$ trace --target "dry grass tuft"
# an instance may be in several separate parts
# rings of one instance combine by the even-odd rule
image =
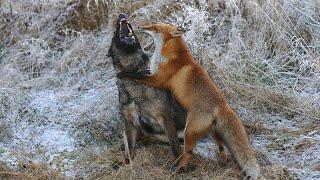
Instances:
[[[126,179],[129,177],[132,179],[240,179],[242,176],[241,171],[237,164],[231,160],[224,166],[220,165],[217,159],[208,159],[196,154],[194,154],[187,168],[181,172],[177,173],[170,172],[170,167],[174,161],[169,146],[165,145],[154,144],[152,145],[144,145],[137,150],[137,155],[133,161],[132,165],[122,165],[123,156],[123,152],[120,151],[120,145],[116,145],[111,148],[99,151],[92,150],[87,152],[77,164],[85,168],[85,177],[91,179]],[[276,179],[287,179],[290,174],[287,170],[280,165],[276,166],[271,163],[267,156],[262,153],[258,153],[258,160],[262,168],[262,172],[265,177]]]
[[[219,171],[219,166],[219,165],[211,160],[205,159],[198,155],[194,155],[189,167],[182,173],[174,174],[169,170],[171,164],[174,160],[172,157],[170,149],[168,146],[158,145],[151,145],[145,146],[138,150],[136,158],[134,160],[132,165],[123,166],[118,164],[123,160],[122,152],[117,147],[114,149],[110,149],[106,151],[101,154],[96,154],[86,155],[94,165],[98,165],[102,168],[91,175],[87,178],[100,179],[125,179],[129,177],[133,179],[178,179],[191,178],[210,179],[219,177],[240,178],[240,173],[231,169],[235,168],[234,164],[230,165],[231,164],[227,165],[227,169],[226,172]],[[97,170],[96,167],[90,167],[94,169]],[[218,169],[216,172],[215,169]]]
[[[11,180],[18,179],[28,180],[37,179],[64,179],[64,177],[57,171],[51,170],[47,164],[39,164],[31,162],[20,162],[19,161],[17,170],[13,170],[7,167],[4,163],[0,161],[0,178],[5,179]]]

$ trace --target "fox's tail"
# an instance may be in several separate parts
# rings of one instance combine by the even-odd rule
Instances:
[[[216,132],[220,135],[233,156],[242,169],[242,170],[246,175],[245,179],[257,179],[260,175],[260,169],[256,161],[255,155],[251,147],[244,127],[242,123],[236,114],[232,111],[231,115],[218,115],[217,120],[216,128]]]

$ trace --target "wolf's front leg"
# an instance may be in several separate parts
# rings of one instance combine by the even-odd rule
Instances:
[[[125,128],[123,132],[123,137],[125,149],[125,156],[124,163],[126,164],[130,164],[133,158],[135,157],[136,153],[136,143],[138,139],[139,134],[141,134],[141,130],[133,124],[136,124],[140,117],[139,112],[135,104],[136,103],[131,103],[122,107],[122,114],[124,118],[124,122]]]

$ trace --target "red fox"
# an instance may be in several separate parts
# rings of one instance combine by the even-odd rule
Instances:
[[[170,89],[176,98],[187,111],[187,116],[186,125],[184,133],[184,152],[176,161],[173,166],[174,170],[178,170],[187,165],[197,140],[203,137],[208,133],[215,139],[219,147],[220,157],[226,158],[224,146],[228,148],[246,175],[243,179],[257,179],[260,175],[260,169],[256,161],[255,155],[251,147],[244,127],[238,116],[229,105],[224,95],[214,83],[208,74],[202,66],[198,64],[191,54],[182,37],[184,31],[179,27],[168,24],[152,24],[154,25],[140,27],[145,32],[153,36],[156,45],[155,54],[151,61],[153,69],[140,72],[120,72],[117,77],[133,79],[145,85],[160,88]]]

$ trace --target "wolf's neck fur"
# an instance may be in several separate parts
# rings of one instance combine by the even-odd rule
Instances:
[[[150,65],[151,74],[154,75],[157,71],[160,63],[165,61],[165,57],[163,57],[161,53],[163,43],[162,34],[152,33],[152,37],[155,45],[155,49],[152,58],[151,56]]]

